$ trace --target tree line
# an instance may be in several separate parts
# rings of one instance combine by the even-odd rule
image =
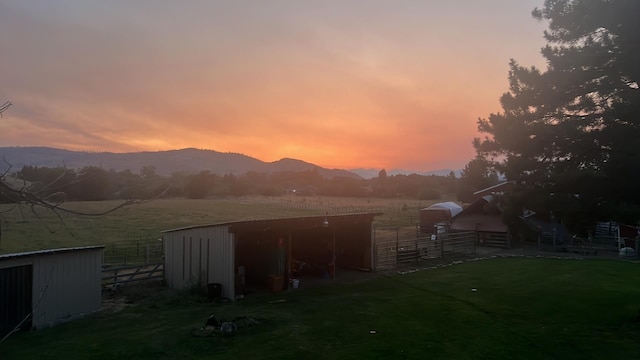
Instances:
[[[66,201],[92,201],[122,199],[148,199],[162,193],[167,197],[182,197],[198,199],[216,196],[244,196],[249,195],[278,196],[286,194],[353,197],[405,198],[424,200],[437,200],[455,193],[461,201],[468,201],[473,192],[482,187],[492,185],[491,180],[476,175],[487,169],[472,169],[468,166],[463,173],[462,178],[456,178],[453,172],[446,176],[412,174],[408,175],[387,175],[385,170],[381,170],[378,177],[367,179],[352,177],[338,177],[326,178],[320,175],[317,169],[297,172],[285,172],[263,173],[251,171],[241,175],[227,174],[222,175],[207,171],[190,174],[176,173],[166,176],[157,174],[153,166],[145,166],[136,173],[130,170],[118,171],[89,166],[78,169],[69,169],[62,167],[52,167],[25,166],[12,175],[14,185],[18,184],[44,199]],[[11,202],[9,198],[0,198],[0,202]]]

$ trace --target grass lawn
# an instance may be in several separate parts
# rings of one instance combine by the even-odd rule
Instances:
[[[640,359],[640,323],[635,320],[640,307],[640,264],[613,260],[564,260],[529,258],[498,258],[491,260],[472,262],[405,275],[384,276],[363,282],[294,290],[276,294],[256,294],[230,304],[206,303],[204,299],[185,292],[180,294],[167,292],[143,298],[121,312],[110,315],[103,314],[35,332],[16,334],[0,344],[0,359],[337,359]],[[235,316],[250,316],[262,322],[230,336],[218,335],[206,337],[194,336],[210,314],[226,320]]]

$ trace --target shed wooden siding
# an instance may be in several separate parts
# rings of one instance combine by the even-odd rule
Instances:
[[[41,252],[27,253],[12,257],[11,254],[0,257],[0,268],[9,268],[17,266],[33,265],[32,298],[32,327],[36,329],[55,325],[67,321],[72,320],[97,311],[101,308],[102,299],[101,278],[103,251],[104,247],[91,247],[93,248],[70,249],[61,249],[48,252]]]
[[[180,289],[195,285],[204,286],[210,283],[222,283],[222,296],[232,299],[235,297],[235,275],[235,259],[234,235],[229,232],[229,226],[223,225],[179,230],[164,233],[163,237],[165,249],[165,278],[169,287]]]

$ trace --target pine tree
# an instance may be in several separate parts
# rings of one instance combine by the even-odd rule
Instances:
[[[548,21],[549,26],[544,35],[548,43],[541,51],[547,62],[546,70],[521,66],[514,60],[510,61],[509,91],[501,97],[502,112],[478,120],[478,129],[486,137],[473,140],[478,155],[489,160],[515,184],[518,198],[509,200],[517,208],[526,207],[560,211],[566,223],[576,231],[584,231],[597,220],[616,220],[634,224],[640,217],[640,149],[636,142],[640,137],[640,23],[637,18],[640,13],[640,0],[546,0],[543,8],[533,10],[533,17],[541,21]]]

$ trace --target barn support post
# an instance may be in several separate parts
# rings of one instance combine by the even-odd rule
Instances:
[[[376,271],[375,254],[374,239],[375,239],[373,234],[375,234],[375,233],[372,226],[370,228],[369,236],[371,252],[370,251],[371,265],[371,271],[374,272]]]
[[[371,232],[372,240],[372,250],[373,248],[372,255],[372,268],[374,272],[378,269],[377,265],[378,257],[377,251],[378,246],[376,240],[376,229],[372,226]]]
[[[332,275],[332,279],[335,280],[336,268],[336,236],[335,227],[332,231],[333,235],[332,244],[333,249],[332,250],[332,264],[333,268]]]

